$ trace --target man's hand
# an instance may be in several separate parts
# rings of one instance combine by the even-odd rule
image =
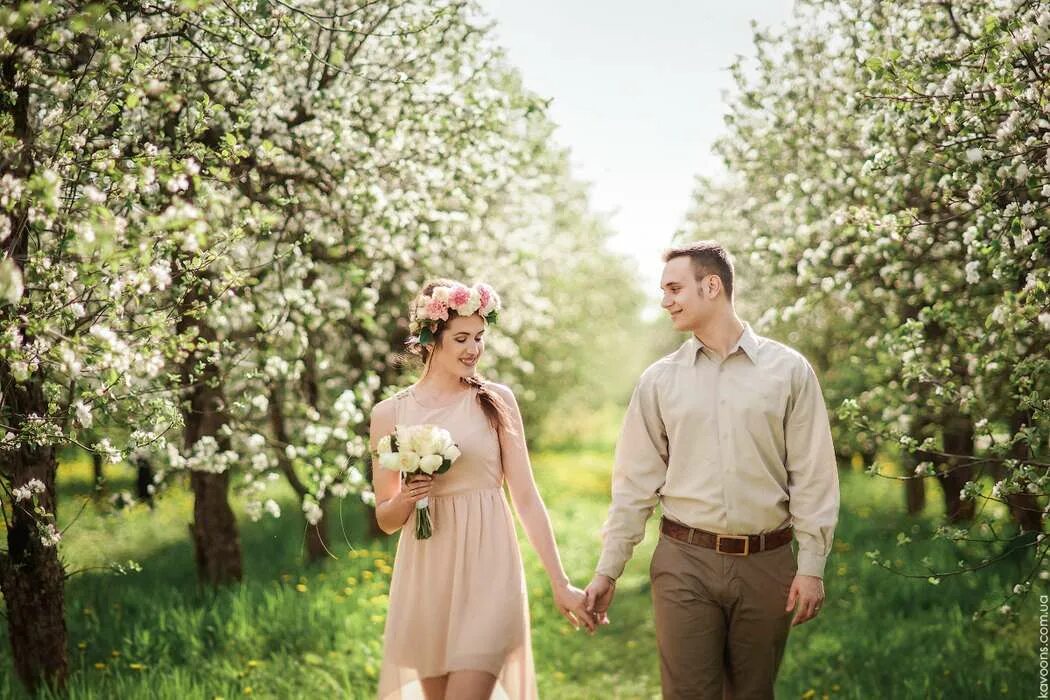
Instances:
[[[791,611],[797,607],[796,614],[792,622],[792,627],[801,624],[817,616],[823,604],[825,597],[823,582],[820,577],[804,575],[796,575],[792,583],[788,596],[786,611]]]
[[[598,624],[609,624],[607,612],[612,602],[615,592],[615,581],[610,577],[597,573],[585,590],[585,607],[594,617]]]

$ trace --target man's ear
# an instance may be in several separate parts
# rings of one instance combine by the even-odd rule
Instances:
[[[704,281],[704,290],[706,298],[715,298],[719,290],[724,290],[721,279],[718,275],[711,274]]]

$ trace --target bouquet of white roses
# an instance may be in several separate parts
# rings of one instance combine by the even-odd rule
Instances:
[[[460,455],[460,451],[447,430],[431,424],[395,426],[395,432],[380,439],[377,448],[380,467],[409,474],[423,473],[430,475],[445,473]],[[416,539],[426,539],[432,535],[432,530],[428,499],[424,498],[416,503],[417,514],[416,531]]]

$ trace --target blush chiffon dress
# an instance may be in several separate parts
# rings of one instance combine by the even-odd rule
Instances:
[[[504,478],[499,438],[479,403],[477,387],[471,387],[459,400],[441,407],[424,407],[410,387],[395,396],[395,425],[435,424],[449,431],[462,453],[447,473],[436,476],[429,500],[433,534],[429,539],[416,540],[414,512],[401,530],[393,567],[378,696],[382,700],[424,699],[420,679],[463,670],[483,670],[498,677],[492,699],[534,700],[537,695],[532,655],[527,595],[521,556],[510,507],[503,489]]]

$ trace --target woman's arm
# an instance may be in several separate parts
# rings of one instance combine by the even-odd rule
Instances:
[[[513,504],[531,545],[537,553],[550,579],[556,603],[564,616],[577,627],[581,621],[590,631],[594,631],[594,623],[583,607],[582,591],[572,586],[562,564],[548,513],[536,486],[529,458],[520,411],[512,391],[503,385],[492,384],[493,389],[501,396],[509,409],[510,421],[509,430],[500,430],[500,442],[503,468]]]
[[[389,534],[393,534],[405,524],[415,507],[416,502],[429,495],[432,485],[432,477],[424,475],[417,475],[402,485],[401,472],[381,468],[378,463],[377,446],[380,439],[394,432],[394,403],[389,399],[376,405],[372,412],[370,424],[370,440],[373,469],[373,487],[376,497],[376,518],[380,529]]]

